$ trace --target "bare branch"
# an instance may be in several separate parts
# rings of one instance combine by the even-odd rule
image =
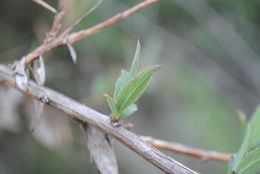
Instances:
[[[46,45],[44,44],[38,47],[37,49],[25,56],[26,62],[26,64],[29,64],[36,59],[40,55],[42,55],[51,50],[59,46],[63,45],[67,45],[67,43],[71,43],[71,44],[79,41],[85,38],[95,34],[100,31],[108,27],[121,21],[127,17],[134,14],[147,7],[159,1],[160,0],[144,0],[146,1],[140,3],[133,7],[123,12],[118,14],[113,17],[94,26],[88,29],[73,33],[69,35],[68,36],[66,32],[60,35],[56,38],[54,39]]]
[[[69,37],[69,41],[70,43],[74,43],[83,39],[91,35],[95,34],[100,31],[114,24],[119,22],[127,17],[128,17],[151,5],[154,3],[158,2],[160,0],[147,0],[143,2],[123,12],[118,14],[111,18],[95,26],[90,28],[70,35]]]
[[[187,146],[179,143],[175,143],[162,140],[158,139],[153,139],[155,138],[144,136],[139,137],[146,142],[150,144],[160,150],[168,151],[181,154],[182,155],[184,155],[199,159],[205,161],[212,160],[227,163],[231,156],[231,154],[213,151],[209,151],[192,147]]]
[[[47,3],[42,0],[33,0],[33,1],[41,6],[46,9],[50,11],[55,14],[57,13],[57,10],[53,7]]]
[[[63,111],[73,118],[83,123],[88,123],[94,126],[100,130],[108,134],[113,137],[126,146],[131,149],[146,160],[166,173],[173,174],[197,174],[193,171],[192,170],[171,158],[163,154],[159,151],[143,141],[135,134],[122,127],[114,127],[111,125],[109,117],[98,112],[84,105],[77,102],[72,99],[61,94],[55,91],[42,86],[39,86],[32,81],[29,81],[27,89],[18,89],[23,93],[32,97],[44,103],[54,107]],[[18,88],[15,83],[15,72],[11,69],[3,65],[0,65],[0,83],[3,83],[10,87]]]
[[[72,25],[63,32],[63,35],[66,35],[75,27],[85,18],[89,15],[100,6],[100,5],[103,1],[104,0],[100,0],[92,7],[84,14]]]
[[[52,24],[52,27],[49,33],[49,37],[48,35],[47,38],[50,37],[55,38],[58,33],[62,25],[62,20],[65,13],[64,7],[63,9],[62,7],[61,11],[56,14],[54,20]],[[46,38],[45,43],[50,41],[47,39]]]

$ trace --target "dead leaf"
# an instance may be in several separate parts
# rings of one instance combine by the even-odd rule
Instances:
[[[94,127],[88,124],[89,125],[86,124],[82,125],[86,138],[86,143],[89,150],[92,158],[93,158],[98,169],[101,174],[118,174],[118,168],[115,154],[113,149],[111,143],[109,136],[105,134],[101,131]]]
[[[77,62],[77,54],[73,46],[69,43],[67,43],[68,48],[72,59],[74,64],[78,63]]]

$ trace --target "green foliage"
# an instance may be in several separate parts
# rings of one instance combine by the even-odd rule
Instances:
[[[147,68],[138,74],[138,69],[140,61],[140,44],[138,40],[136,51],[131,67],[128,73],[126,70],[122,70],[120,76],[116,82],[115,86],[114,97],[114,98],[110,97],[108,94],[104,94],[104,95],[112,113],[111,116],[111,120],[114,122],[118,121],[121,118],[126,117],[132,114],[136,111],[137,111],[137,107],[135,103],[143,93],[148,85],[151,78],[154,73],[160,66],[158,65],[151,66]]]
[[[251,120],[248,124],[246,132],[244,138],[243,142],[239,151],[230,161],[229,164],[230,169],[229,173],[231,173],[231,171],[233,171],[239,174],[252,174],[260,171],[260,120],[260,107],[258,107]]]

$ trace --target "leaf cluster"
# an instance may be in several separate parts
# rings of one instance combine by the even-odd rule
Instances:
[[[112,122],[116,122],[120,120],[120,118],[123,118],[128,116],[132,114],[136,111],[137,111],[137,107],[135,103],[143,93],[148,85],[152,76],[156,70],[161,66],[157,65],[156,65],[148,67],[139,73],[138,74],[138,69],[140,62],[140,45],[139,41],[138,41],[136,50],[134,58],[131,66],[129,72],[125,70],[122,70],[120,75],[115,84],[114,96],[112,97],[107,94],[103,94],[109,106],[112,113],[111,114],[111,118]]]

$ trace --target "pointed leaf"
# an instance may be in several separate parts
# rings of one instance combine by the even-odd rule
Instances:
[[[138,75],[138,77],[131,81],[127,83],[125,87],[120,91],[117,102],[115,101],[120,114],[124,110],[136,101],[142,94],[148,85],[149,82],[153,74],[160,66],[156,65],[158,66],[152,66],[147,68],[142,72]]]
[[[114,115],[117,115],[118,111],[115,104],[114,99],[107,94],[102,95],[104,96],[109,106],[112,113],[112,117]]]
[[[83,127],[86,138],[86,143],[92,157],[93,158],[98,169],[100,174],[118,174],[118,168],[116,158],[113,147],[112,148],[111,142],[109,136],[105,134],[96,128],[90,125],[84,124]]]
[[[118,95],[122,89],[126,84],[129,81],[134,79],[137,75],[137,73],[140,61],[140,43],[138,39],[135,55],[129,72],[129,74],[126,70],[122,70],[120,76],[116,82],[114,95],[114,99],[116,100],[118,99]]]
[[[73,46],[69,43],[67,43],[68,48],[72,59],[74,64],[78,63],[77,62],[77,54]]]
[[[118,97],[118,95],[127,82],[129,78],[128,79],[129,75],[128,72],[126,70],[122,70],[121,73],[120,77],[118,78],[115,85],[114,98],[116,101]]]
[[[135,55],[131,66],[131,67],[129,71],[129,79],[134,79],[136,77],[140,61],[140,43],[138,39]]]
[[[44,107],[44,103],[40,102],[36,100],[34,102],[35,113],[35,117],[32,119],[34,119],[31,129],[32,132],[36,129],[40,122],[43,112]]]
[[[121,115],[122,117],[123,118],[129,116],[138,110],[137,105],[135,104],[133,104],[131,105],[123,111]]]

